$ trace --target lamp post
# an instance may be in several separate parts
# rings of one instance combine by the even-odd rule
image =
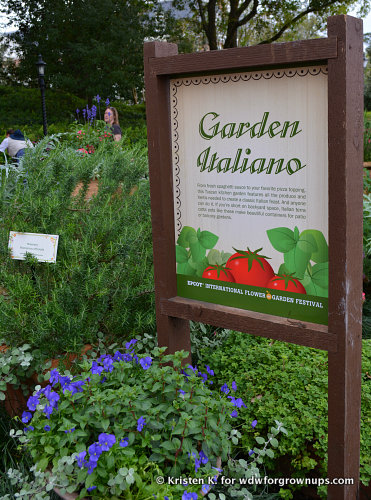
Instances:
[[[46,115],[45,94],[45,84],[44,80],[45,68],[46,63],[42,60],[42,56],[40,55],[39,54],[39,58],[36,64],[38,71],[38,76],[39,84],[41,92],[42,107],[43,129],[44,136],[48,135],[47,134],[47,122]]]

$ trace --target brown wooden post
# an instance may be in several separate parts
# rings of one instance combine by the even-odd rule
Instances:
[[[332,285],[329,291],[329,332],[336,333],[338,340],[338,351],[328,353],[328,478],[354,478],[354,485],[332,485],[328,487],[328,500],[354,500],[358,498],[359,484],[360,441],[361,362],[362,308],[361,304],[362,284],[362,178],[363,144],[358,138],[362,138],[363,118],[362,21],[348,16],[330,17],[328,23],[328,36],[335,35],[338,40],[338,58],[328,60],[329,140],[329,234],[329,281]],[[339,225],[335,224],[335,220],[339,220]]]
[[[148,129],[148,140],[152,223],[154,266],[156,293],[156,315],[158,339],[159,346],[168,346],[168,353],[173,353],[177,350],[183,349],[191,352],[189,320],[171,317],[161,312],[160,300],[164,298],[171,298],[177,294],[176,276],[175,272],[176,268],[174,244],[174,213],[172,191],[172,170],[170,132],[169,90],[168,77],[159,77],[151,71],[149,62],[153,58],[159,58],[178,54],[177,45],[164,42],[152,42],[144,44],[144,59],[146,94],[147,105],[146,110]]]

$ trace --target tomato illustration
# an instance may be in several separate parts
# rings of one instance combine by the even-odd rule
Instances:
[[[266,287],[272,289],[297,293],[306,294],[306,290],[305,289],[298,279],[295,278],[291,275],[287,275],[283,274],[282,276],[276,275],[267,283]]]
[[[258,253],[263,249],[261,248],[252,252],[248,247],[247,251],[241,250],[233,249],[237,252],[228,259],[226,266],[230,269],[236,283],[260,287],[266,287],[267,282],[274,277],[275,274],[267,259],[270,258]]]
[[[232,274],[228,268],[220,265],[209,265],[204,271],[202,275],[203,279],[204,278],[223,281],[229,282],[233,282],[235,281]]]

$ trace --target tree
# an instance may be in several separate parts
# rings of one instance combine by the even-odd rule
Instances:
[[[197,15],[199,22],[199,30],[204,32],[211,50],[236,47],[242,44],[247,45],[269,43],[282,40],[285,35],[287,39],[295,39],[298,31],[305,30],[305,22],[309,28],[312,23],[309,33],[316,33],[324,29],[326,19],[329,15],[344,14],[355,8],[359,8],[359,14],[364,15],[370,10],[369,0],[284,0],[280,1],[272,0],[174,0],[174,4],[179,8],[186,5]],[[316,16],[311,18],[308,25],[308,18],[311,14]]]
[[[165,30],[156,16],[150,14],[155,7],[154,3],[144,0],[132,0],[128,1],[116,0],[55,0],[51,2],[47,0],[1,0],[2,10],[18,29],[14,33],[5,35],[4,40],[13,45],[19,59],[11,69],[11,83],[18,82],[33,86],[37,85],[36,69],[35,64],[39,52],[47,64],[46,71],[46,80],[53,88],[65,90],[86,99],[98,94],[106,97],[132,99],[136,92],[143,88],[143,41],[145,37],[156,36]]]

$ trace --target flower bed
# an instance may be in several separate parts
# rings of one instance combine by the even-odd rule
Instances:
[[[89,495],[93,498],[129,498],[144,499],[154,495],[158,498],[191,499],[206,494],[217,479],[219,468],[218,457],[226,465],[232,448],[241,436],[234,426],[239,413],[246,405],[237,395],[237,386],[224,384],[219,392],[213,392],[213,370],[207,365],[204,374],[191,365],[183,368],[182,363],[189,354],[181,350],[174,355],[165,355],[166,348],[155,348],[148,354],[138,356],[134,349],[136,339],[126,343],[124,350],[101,355],[92,361],[86,360],[80,364],[81,372],[73,378],[69,373],[62,374],[55,369],[50,372],[49,386],[39,389],[27,400],[28,410],[21,417],[26,429],[17,433],[30,452],[39,470],[52,469],[51,478],[45,473],[45,480],[50,486],[59,488],[62,493],[76,493],[79,499]],[[259,436],[255,439],[261,446],[250,450],[249,465],[245,460],[247,477],[260,474],[256,466],[263,462],[263,455],[274,457],[271,448],[278,445],[276,437],[279,432],[286,432],[277,421],[277,428],[272,428],[267,440]],[[257,422],[253,420],[250,429],[253,433]],[[175,482],[167,482],[169,477],[178,478]]]

